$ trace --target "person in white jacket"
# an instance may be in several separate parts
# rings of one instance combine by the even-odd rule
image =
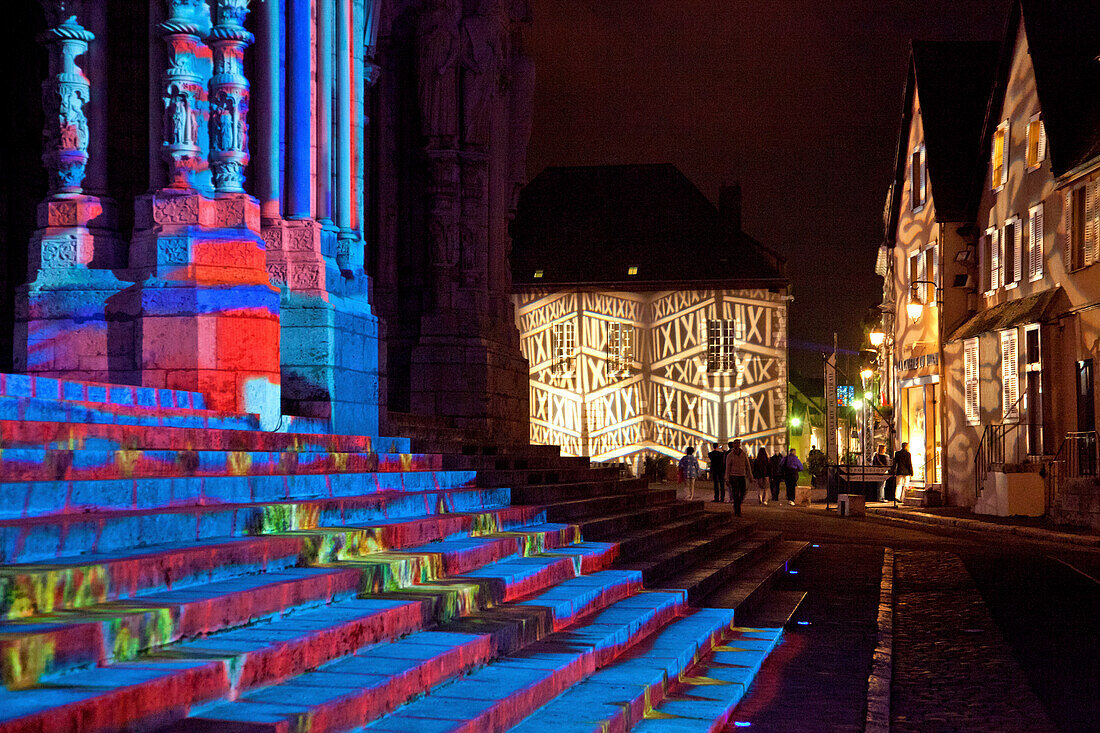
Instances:
[[[741,439],[737,439],[731,442],[731,449],[726,457],[726,481],[730,491],[730,499],[734,506],[735,516],[741,516],[741,506],[747,490],[747,481],[753,478],[751,462],[747,452],[742,447]]]

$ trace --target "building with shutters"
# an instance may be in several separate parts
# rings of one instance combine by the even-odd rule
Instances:
[[[972,182],[979,167],[973,152],[979,147],[985,106],[997,56],[997,44],[976,42],[912,43],[896,156],[895,177],[889,192],[886,211],[886,239],[880,260],[884,282],[884,321],[886,337],[883,349],[890,361],[888,375],[896,381],[882,392],[884,402],[893,406],[895,444],[889,452],[908,442],[915,466],[910,501],[932,502],[941,497],[945,483],[943,453],[945,432],[943,419],[942,334],[956,328],[968,315],[968,298],[973,278],[969,261],[974,242]]]
[[[546,169],[522,191],[513,231],[514,299],[523,352],[530,364],[531,441],[562,446],[563,453],[639,463],[646,455],[681,456],[688,445],[705,454],[710,442],[742,437],[753,452],[761,445],[771,452],[785,446],[787,409],[787,308],[789,288],[784,259],[740,230],[740,187],[723,187],[717,208],[678,170],[670,165],[627,165]]]
[[[1100,97],[1094,93],[1100,81],[1100,37],[1090,30],[1100,25],[1100,7],[1083,0],[1052,5],[1025,0],[1014,4],[991,79],[980,106],[983,111],[980,139],[971,151],[959,147],[953,155],[960,178],[958,242],[952,247],[941,231],[932,277],[927,263],[895,257],[892,287],[911,285],[891,299],[895,341],[909,328],[924,332],[932,324],[921,324],[935,298],[940,346],[934,377],[928,354],[895,354],[899,428],[920,418],[903,402],[908,378],[939,380],[937,429],[941,439],[943,486],[946,502],[993,514],[1053,514],[1061,520],[1096,524],[1100,516],[1100,498],[1093,480],[1097,464],[1095,363],[1100,347],[1100,138]],[[929,199],[938,211],[943,196],[933,138],[930,134],[927,147]],[[964,75],[975,66],[963,60],[938,70],[948,80]],[[905,166],[903,193],[894,207],[904,212],[911,171],[915,154]],[[919,97],[927,104],[919,49],[914,45]],[[968,160],[980,160],[972,180],[965,179]],[[899,216],[897,240],[911,223]],[[922,108],[925,133],[931,132],[928,110]]]

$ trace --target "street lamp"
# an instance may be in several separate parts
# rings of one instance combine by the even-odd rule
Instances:
[[[911,291],[911,296],[909,301],[906,305],[906,311],[911,321],[917,321],[921,317],[924,307],[924,303],[917,298],[917,286],[922,285],[931,285],[935,295],[936,306],[939,302],[941,289],[934,281],[928,280],[917,280],[910,283]]]
[[[877,348],[881,347],[885,342],[886,334],[882,331],[875,329],[870,332],[868,336],[870,344],[874,347]]]
[[[859,375],[865,387],[868,382],[874,375],[874,371],[869,367],[866,367],[861,370]]]
[[[789,421],[790,426],[794,428],[798,428],[801,424],[801,419],[796,416],[792,416]]]

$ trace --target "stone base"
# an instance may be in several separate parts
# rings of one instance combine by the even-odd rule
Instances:
[[[1060,488],[1060,493],[1055,499],[1052,509],[1052,517],[1056,523],[1087,527],[1100,532],[1100,481],[1094,476],[1067,479]]]
[[[366,290],[367,277],[347,278],[331,267],[326,274],[326,284],[333,291],[321,296],[283,289],[281,298],[282,380],[283,411],[288,414],[327,420],[335,433],[378,435],[379,425],[379,320],[372,314]]]
[[[503,327],[491,328],[479,325],[477,317],[473,315],[465,319],[456,314],[441,316],[424,316],[420,344],[412,352],[411,379],[411,410],[414,414],[447,416],[452,419],[456,427],[483,435],[485,440],[501,443],[529,443],[529,370],[516,345],[511,344]]]
[[[973,509],[974,513],[995,516],[1043,516],[1045,512],[1045,489],[1043,477],[1035,472],[1007,473],[993,471],[988,473],[982,492]]]

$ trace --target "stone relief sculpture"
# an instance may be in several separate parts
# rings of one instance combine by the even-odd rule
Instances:
[[[448,147],[458,136],[458,99],[457,66],[461,50],[460,29],[462,10],[459,0],[428,0],[420,16],[417,31],[417,82],[423,134],[429,138],[429,147]]]
[[[509,15],[505,6],[505,0],[481,0],[477,12],[465,18],[462,23],[462,70],[463,142],[478,147],[486,146],[489,141],[491,103],[501,89],[509,52]]]

